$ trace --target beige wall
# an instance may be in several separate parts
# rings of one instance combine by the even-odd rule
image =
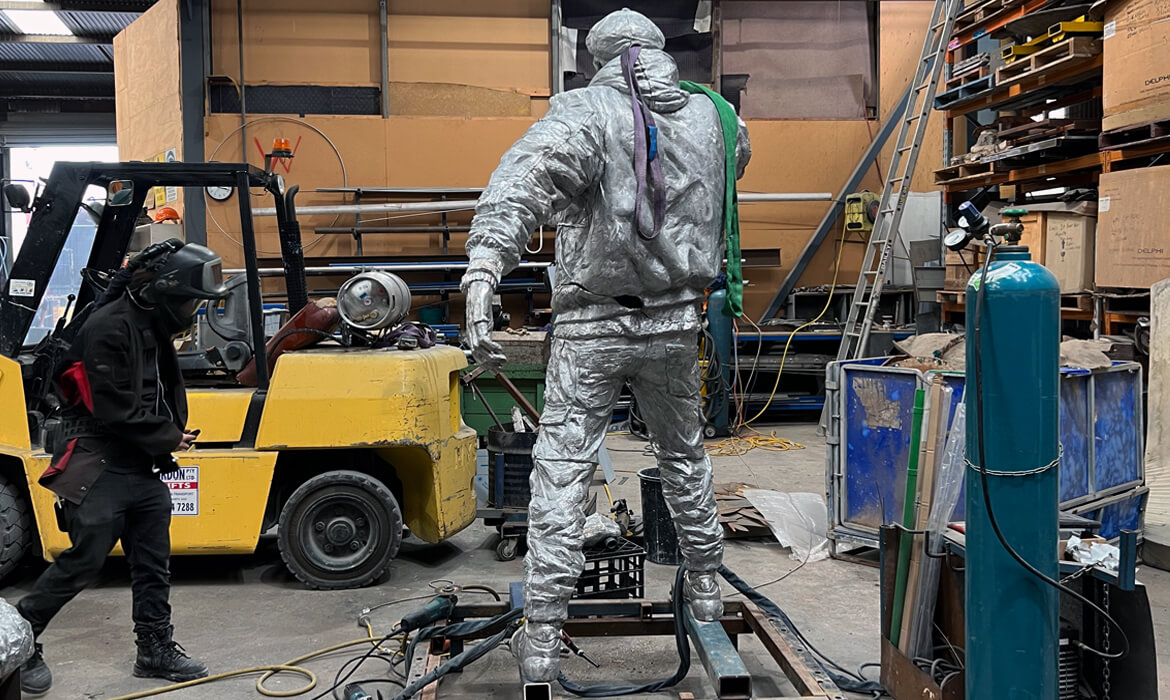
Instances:
[[[342,185],[342,160],[350,186],[483,186],[503,151],[546,109],[549,83],[547,1],[525,0],[468,3],[455,0],[390,0],[389,9],[390,120],[363,116],[311,116],[303,120],[321,130],[338,148],[340,159],[326,140],[299,120],[261,121],[248,127],[248,157],[254,164],[276,135],[300,144],[285,179],[306,189]],[[248,83],[374,85],[380,84],[377,4],[372,0],[334,0],[323,6],[316,0],[245,0],[245,72]],[[754,157],[740,188],[746,192],[838,192],[880,125],[876,122],[750,120]],[[780,268],[749,268],[745,307],[751,316],[759,315],[824,214],[826,203],[742,205],[744,249],[781,249]],[[911,78],[932,4],[907,0],[881,3],[879,90],[882,115],[886,114]],[[235,0],[213,0],[213,74],[237,76]],[[208,238],[230,264],[239,263],[237,205],[234,199],[223,205],[209,204]],[[205,121],[206,154],[220,161],[240,158],[238,115],[211,115]],[[365,240],[365,254],[428,255],[440,250],[439,236],[369,236]],[[313,227],[332,223],[335,217],[305,217],[301,223],[310,257],[350,256],[355,245],[349,236],[314,236]],[[941,147],[941,118],[933,116],[913,183],[916,191],[930,190]],[[839,230],[835,228],[801,279],[801,284],[826,284],[832,277]],[[840,283],[855,282],[863,246],[849,243],[844,251]],[[259,248],[269,257],[277,251],[274,220],[262,224]],[[341,201],[339,196],[307,193],[297,199],[300,205]],[[881,182],[872,168],[862,186],[877,191]],[[879,163],[884,173],[892,148],[892,139]],[[424,223],[434,220],[416,216],[397,223]],[[455,235],[452,248],[458,251],[463,237]],[[259,196],[253,205],[267,206]]]

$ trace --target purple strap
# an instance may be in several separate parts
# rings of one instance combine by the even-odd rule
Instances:
[[[652,155],[649,134],[657,129],[652,112],[644,102],[634,74],[634,66],[640,53],[641,46],[634,45],[621,55],[621,66],[626,83],[631,93],[634,123],[634,162],[636,182],[635,227],[642,239],[650,240],[656,238],[661,230],[665,214],[666,196],[664,179],[661,164],[656,152],[657,144]],[[653,208],[653,229],[649,232],[644,231],[641,224],[641,212],[647,181],[650,185]]]

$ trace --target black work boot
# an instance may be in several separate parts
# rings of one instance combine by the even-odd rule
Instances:
[[[43,695],[50,690],[52,683],[52,674],[44,660],[41,643],[36,643],[33,656],[21,666],[21,689],[24,694],[32,696]]]
[[[204,677],[208,675],[207,668],[203,663],[188,656],[183,648],[172,639],[173,627],[169,626],[158,630],[139,633],[136,642],[138,650],[137,658],[133,668],[133,676],[143,678],[162,678],[176,682],[182,682]]]

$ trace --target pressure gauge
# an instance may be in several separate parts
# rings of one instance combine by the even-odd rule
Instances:
[[[234,188],[229,186],[209,186],[205,188],[208,195],[213,201],[222,202],[228,200],[232,195]]]
[[[952,229],[944,238],[944,245],[949,249],[957,251],[965,248],[973,236],[970,232],[962,228]]]

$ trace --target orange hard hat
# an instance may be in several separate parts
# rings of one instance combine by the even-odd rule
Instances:
[[[180,219],[178,212],[173,208],[165,205],[157,210],[154,216],[154,222],[173,221],[178,222]]]

